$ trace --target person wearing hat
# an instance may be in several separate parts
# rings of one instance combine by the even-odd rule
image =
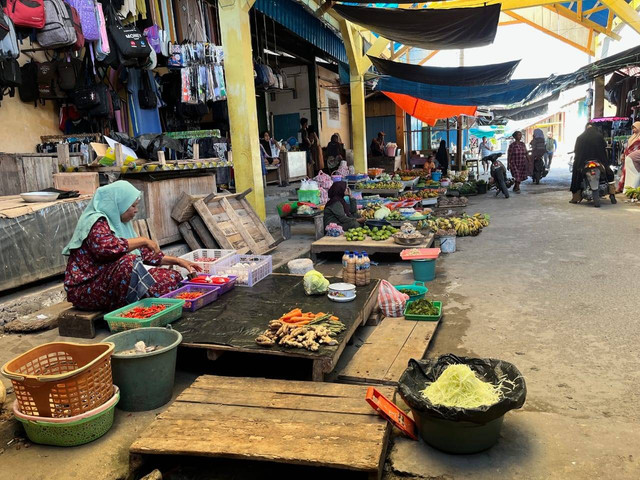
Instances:
[[[380,157],[384,156],[384,150],[385,144],[384,140],[385,134],[384,132],[380,131],[377,136],[377,137],[372,140],[370,147],[372,157]]]

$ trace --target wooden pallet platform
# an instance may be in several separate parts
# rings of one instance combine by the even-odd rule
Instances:
[[[382,241],[375,241],[368,237],[362,241],[347,241],[344,235],[337,237],[326,236],[316,241],[311,244],[311,259],[315,262],[319,253],[332,252],[357,251],[365,251],[370,255],[377,253],[383,253],[398,254],[403,250],[410,248],[428,248],[433,244],[434,238],[433,233],[425,234],[425,241],[421,244],[414,247],[409,247],[397,244],[392,237]]]
[[[392,318],[387,317],[379,324],[356,353],[352,359],[338,375],[338,379],[343,382],[373,385],[397,385],[399,379],[411,358],[419,359],[423,357],[435,332],[439,322],[413,321],[404,320],[404,317]]]
[[[244,461],[259,461],[347,470],[369,478],[380,479],[391,427],[365,401],[366,387],[362,386],[253,378],[240,378],[205,375],[197,378],[195,382],[183,392],[165,412],[160,414],[130,447],[131,465],[137,466],[153,462],[154,456],[181,455],[222,458]],[[393,390],[386,387],[382,392],[391,399]]]

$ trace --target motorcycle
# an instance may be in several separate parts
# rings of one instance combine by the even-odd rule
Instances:
[[[583,178],[582,185],[582,198],[588,201],[593,201],[594,207],[599,208],[601,203],[601,197],[604,197],[609,194],[609,187],[606,178],[605,167],[600,163],[594,160],[588,160],[584,166],[582,174]],[[615,195],[610,195],[611,204],[615,204],[617,203]]]
[[[507,172],[503,163],[497,159],[502,156],[502,153],[495,153],[486,157],[490,162],[491,165],[490,170],[490,174],[493,181],[493,185],[489,187],[491,188],[495,186],[496,190],[496,195],[497,197],[501,191],[504,194],[505,198],[509,198],[508,185],[506,184],[512,181],[507,178]]]

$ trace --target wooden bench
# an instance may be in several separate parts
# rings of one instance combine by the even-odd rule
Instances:
[[[281,225],[282,235],[285,240],[291,237],[291,224],[305,222],[313,222],[315,227],[315,239],[318,240],[324,236],[324,220],[322,211],[318,211],[312,215],[301,215],[295,214],[282,218],[281,216]]]

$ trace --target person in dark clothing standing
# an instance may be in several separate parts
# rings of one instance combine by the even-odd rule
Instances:
[[[308,119],[303,117],[300,120],[301,129],[299,131],[299,150],[306,152],[307,170],[307,174],[309,178],[313,177],[314,175],[313,159],[312,159],[310,150],[311,146],[308,129],[309,123]]]
[[[583,169],[587,161],[592,160],[599,162],[604,168],[609,188],[610,199],[612,203],[616,203],[615,194],[614,175],[610,165],[610,161],[606,149],[606,142],[601,132],[591,123],[588,123],[585,131],[577,138],[574,150],[574,160],[572,174],[572,178],[570,190],[573,194],[570,203],[579,203],[582,199],[582,191]]]
[[[384,156],[384,145],[385,147],[384,139],[385,133],[381,131],[378,133],[377,137],[372,140],[370,147],[372,157],[380,157]]]
[[[446,140],[441,140],[439,148],[436,154],[436,159],[439,166],[442,171],[442,176],[447,176],[447,172],[449,167],[449,154],[446,147]]]

